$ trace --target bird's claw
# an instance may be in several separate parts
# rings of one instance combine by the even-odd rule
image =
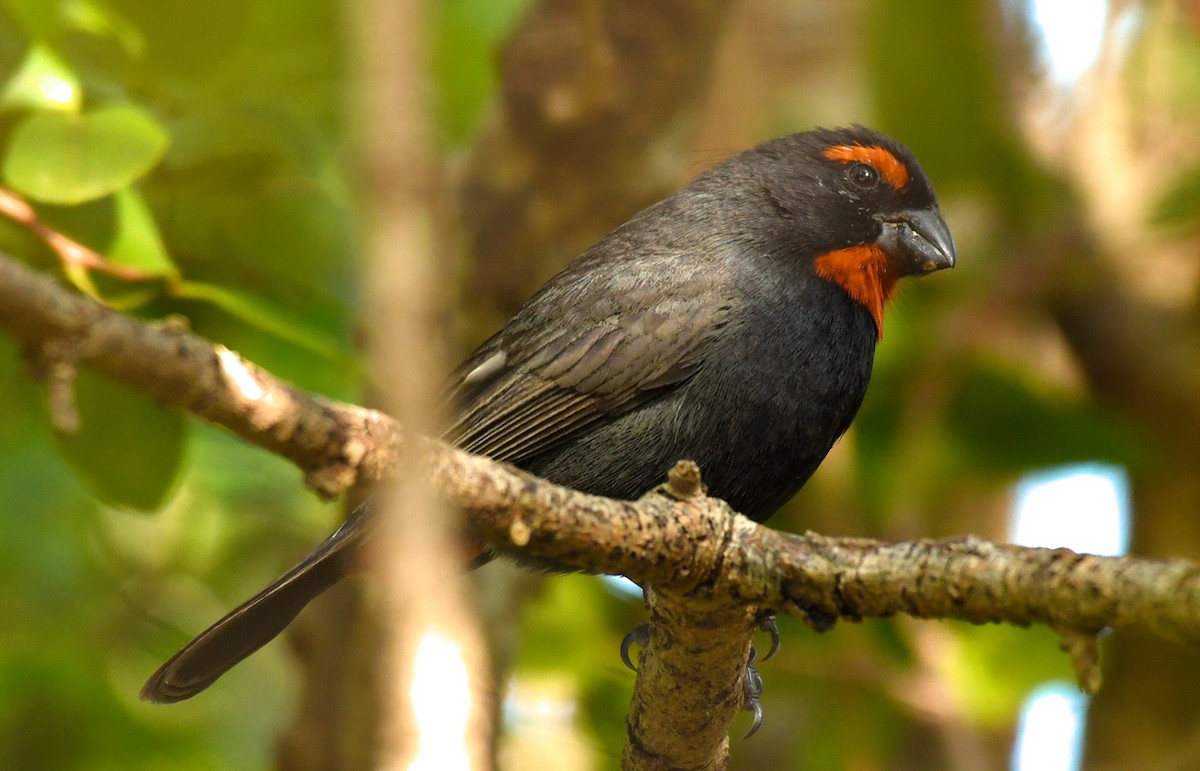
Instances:
[[[753,713],[754,718],[750,728],[742,739],[748,739],[758,731],[762,723],[763,717],[763,710],[760,698],[764,688],[763,680],[754,663],[758,654],[752,645],[743,681],[742,709]]]
[[[631,647],[636,643],[639,647],[643,647],[649,642],[649,624],[643,624],[636,627],[624,637],[621,644],[620,651],[621,660],[631,671],[638,672],[637,666],[633,664],[630,655]]]
[[[781,647],[781,638],[774,611],[765,611],[757,618],[756,627],[759,631],[767,632],[771,638],[771,646],[768,652],[761,660],[766,661],[774,657]]]
[[[757,650],[752,644],[743,682],[742,709],[752,712],[754,717],[750,728],[743,738],[750,738],[759,730],[763,719],[763,710],[760,698],[764,688],[763,680],[755,664],[758,659]],[[755,628],[769,634],[771,638],[771,645],[766,655],[760,660],[765,661],[775,656],[781,646],[781,638],[774,611],[764,611],[757,620]]]

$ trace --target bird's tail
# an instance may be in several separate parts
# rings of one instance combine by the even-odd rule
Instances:
[[[372,529],[368,504],[362,504],[352,513],[342,526],[300,562],[260,592],[239,606],[200,634],[166,662],[149,678],[139,694],[143,700],[158,703],[172,703],[187,699],[204,690],[232,667],[280,634],[308,603],[353,570],[360,548]]]

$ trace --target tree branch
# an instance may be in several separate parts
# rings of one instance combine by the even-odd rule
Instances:
[[[1107,626],[1134,626],[1168,639],[1200,644],[1200,566],[1190,561],[1100,557],[996,544],[974,537],[902,543],[792,535],[771,530],[731,511],[724,503],[678,484],[663,486],[634,502],[610,500],[559,487],[517,469],[429,440],[427,461],[432,483],[448,501],[466,510],[472,530],[500,551],[525,559],[554,562],[590,572],[622,574],[650,587],[654,632],[640,659],[641,674],[630,720],[626,763],[631,769],[686,765],[719,768],[724,764],[727,725],[740,703],[741,681],[756,611],[769,608],[796,615],[821,631],[837,622],[905,613],[917,617],[1018,624],[1047,623],[1060,632],[1086,685],[1096,684],[1094,634]],[[28,349],[45,353],[66,345],[75,360],[166,404],[186,408],[299,465],[311,481],[384,476],[400,442],[399,428],[383,414],[301,393],[236,356],[169,323],[152,325],[113,312],[0,255],[0,327]],[[327,494],[339,488],[330,483],[317,489]]]
[[[705,497],[677,499],[661,487],[635,502],[614,501],[559,487],[526,473],[437,443],[429,456],[434,483],[451,502],[469,510],[473,529],[495,547],[520,558],[558,561],[589,572],[619,574],[695,601],[731,600],[742,605],[776,609],[800,617],[819,630],[829,629],[838,618],[853,621],[902,613],[921,618],[957,619],[976,623],[1049,624],[1059,629],[1093,633],[1110,626],[1134,626],[1175,642],[1200,643],[1200,564],[1189,561],[1083,555],[1064,549],[1031,548],[997,543],[973,536],[897,543],[855,538],[830,538],[813,533],[794,535],[770,529],[733,512],[723,501]]]
[[[290,460],[306,474],[306,484],[322,497],[331,498],[346,490],[360,476],[373,480],[385,477],[396,456],[400,434],[394,421],[384,413],[311,395],[277,379],[223,346],[215,345],[186,331],[186,323],[175,318],[149,325],[63,288],[58,282],[0,254],[0,328],[20,344],[36,372],[53,372],[59,364],[86,366],[166,406],[183,409],[232,431],[249,442]]]

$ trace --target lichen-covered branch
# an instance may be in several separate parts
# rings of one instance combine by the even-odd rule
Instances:
[[[776,532],[733,512],[721,501],[705,497],[678,499],[659,489],[634,502],[613,501],[562,488],[516,470],[438,444],[429,455],[435,484],[450,500],[471,512],[472,528],[497,548],[527,559],[559,561],[587,571],[621,574],[700,602],[725,597],[743,605],[778,609],[803,618],[818,629],[828,629],[837,619],[857,620],[903,613],[924,618],[952,618],[978,623],[1048,624],[1064,629],[1093,633],[1110,626],[1133,626],[1177,642],[1200,644],[1200,564],[1189,561],[1082,555],[1063,549],[1041,549],[999,544],[975,536],[899,543]]]
[[[429,440],[426,455],[431,481],[447,500],[467,511],[470,528],[500,552],[593,572],[623,574],[651,588],[652,616],[658,623],[639,661],[643,674],[631,713],[627,768],[678,767],[681,751],[699,767],[722,768],[727,726],[740,703],[740,684],[756,613],[769,608],[798,615],[820,630],[837,622],[904,613],[920,617],[1017,624],[1046,623],[1060,631],[1085,684],[1095,683],[1094,635],[1107,626],[1135,627],[1171,640],[1200,644],[1200,565],[1189,561],[1101,557],[996,544],[976,537],[904,543],[785,534],[757,524],[685,484],[690,470],[635,502],[610,500],[560,487],[508,466]],[[304,394],[236,356],[170,324],[148,324],[102,307],[7,257],[0,256],[0,330],[42,356],[69,357],[166,404],[187,409],[297,463],[312,478],[384,477],[401,439],[394,421],[376,412]],[[318,488],[335,493],[339,483]]]

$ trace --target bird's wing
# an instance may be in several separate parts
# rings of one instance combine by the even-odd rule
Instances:
[[[694,281],[673,281],[670,292],[664,292],[661,282],[641,286],[633,285],[618,293],[602,287],[586,287],[584,291],[557,286],[533,301],[502,331],[489,340],[452,375],[449,392],[454,402],[455,417],[445,437],[467,451],[514,463],[536,455],[596,425],[628,411],[690,378],[704,361],[706,352],[729,318],[730,305],[713,299],[710,285]]]

